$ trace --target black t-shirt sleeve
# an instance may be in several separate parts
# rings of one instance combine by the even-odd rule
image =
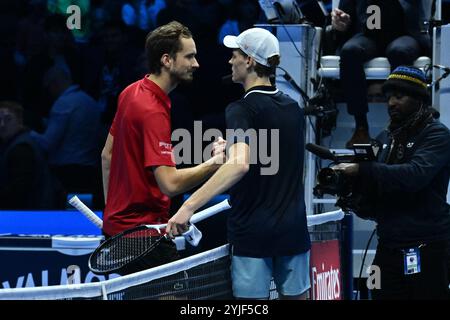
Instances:
[[[249,107],[241,103],[236,102],[230,104],[226,109],[226,120],[227,130],[232,130],[232,135],[227,134],[227,140],[231,135],[233,140],[228,142],[231,144],[242,142],[249,144],[249,131],[254,129],[253,121],[251,111],[250,113]]]

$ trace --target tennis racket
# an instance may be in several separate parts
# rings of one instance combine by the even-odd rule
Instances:
[[[103,221],[92,211],[76,196],[73,196],[69,201],[69,203],[79,211],[94,224],[99,228],[102,229],[103,223]]]
[[[107,274],[111,273],[128,274],[150,268],[176,260],[178,255],[172,241],[166,234],[162,234],[160,229],[165,228],[166,224],[159,225],[143,225],[126,230],[110,238],[102,243],[91,255],[88,262],[90,270],[97,274]],[[231,208],[227,199],[219,203],[193,215],[190,220],[191,223],[195,223],[227,209]]]

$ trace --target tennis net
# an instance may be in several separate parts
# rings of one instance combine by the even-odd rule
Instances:
[[[128,300],[210,300],[217,299],[224,300],[233,298],[231,284],[231,261],[228,244],[220,247],[163,265],[124,276],[95,283],[76,284],[40,287],[7,289],[0,289],[0,300]],[[343,215],[342,210],[308,217],[308,226],[315,225],[342,219]],[[272,280],[270,299],[279,298]]]
[[[0,289],[0,300],[63,300],[67,299],[74,300],[83,299],[95,300],[99,299],[106,300],[192,300],[232,299],[232,294],[230,272],[230,264],[229,245],[225,245],[218,248],[147,270],[108,280],[95,283],[77,284],[41,287],[6,289]]]

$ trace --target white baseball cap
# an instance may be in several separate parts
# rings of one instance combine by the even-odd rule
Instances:
[[[270,66],[267,59],[279,54],[279,43],[276,37],[270,31],[260,28],[251,28],[246,30],[237,36],[233,36],[229,35],[224,38],[223,42],[226,47],[234,49],[241,49],[245,53],[255,59],[259,63],[265,66]]]

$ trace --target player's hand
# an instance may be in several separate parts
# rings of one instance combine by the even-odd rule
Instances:
[[[218,164],[222,164],[226,162],[226,140],[225,140],[221,137],[219,137],[213,144],[213,146],[212,155],[214,159],[214,163]]]
[[[342,31],[343,32],[347,30],[351,23],[351,19],[350,15],[341,10],[337,8],[336,8],[332,10],[331,14],[332,20],[331,25],[332,23],[332,28],[338,31]]]
[[[172,238],[185,232],[189,229],[188,224],[188,223],[194,212],[185,206],[182,206],[177,212],[174,216],[173,215],[169,221],[168,221],[166,229],[166,233]]]

